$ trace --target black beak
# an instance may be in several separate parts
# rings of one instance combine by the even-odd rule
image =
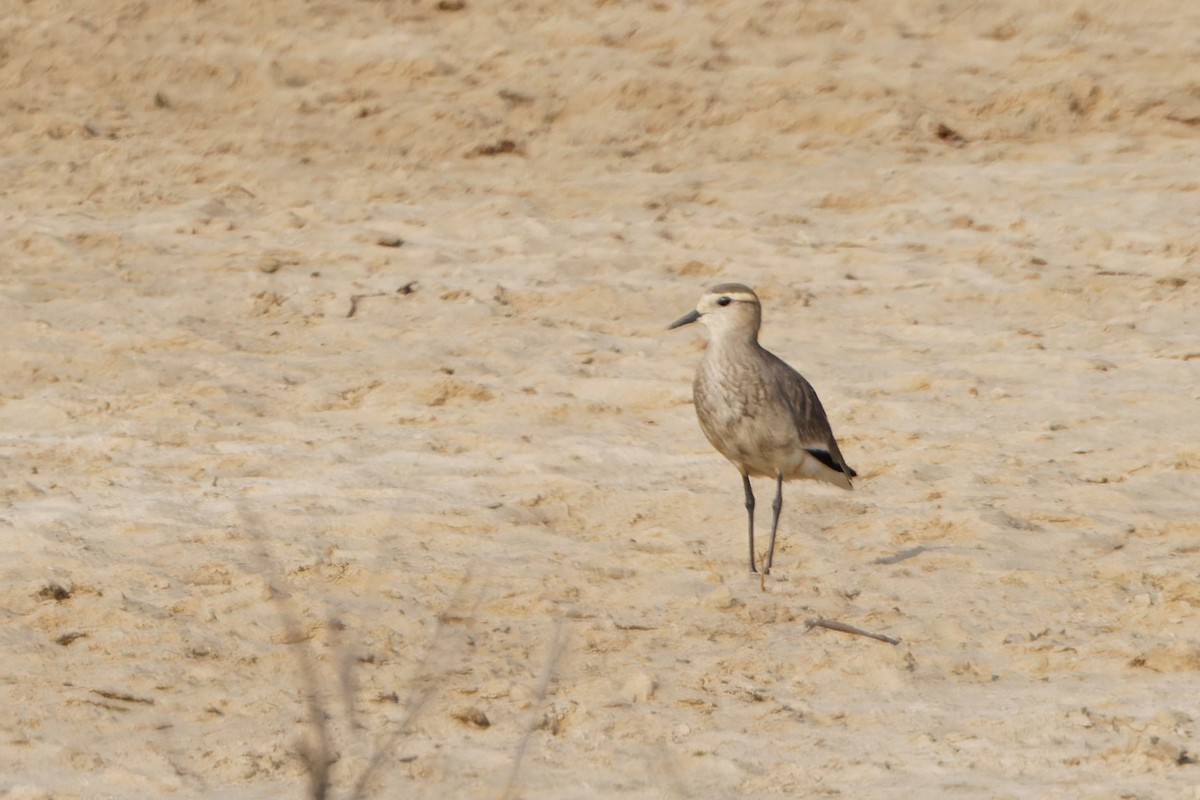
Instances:
[[[698,320],[701,316],[700,312],[695,309],[668,326],[668,330],[690,324]]]

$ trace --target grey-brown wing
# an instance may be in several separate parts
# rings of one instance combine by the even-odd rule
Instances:
[[[809,382],[794,369],[773,354],[768,353],[777,366],[773,371],[777,377],[777,391],[790,408],[801,445],[813,456],[830,468],[852,477],[856,476],[857,472],[847,465],[834,436],[826,414],[818,396]]]

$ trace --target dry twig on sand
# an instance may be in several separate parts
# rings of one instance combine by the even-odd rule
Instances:
[[[810,630],[815,627],[820,627],[849,634],[863,636],[894,645],[900,644],[900,639],[882,634],[870,632],[841,622],[821,618],[805,620],[806,629]]]

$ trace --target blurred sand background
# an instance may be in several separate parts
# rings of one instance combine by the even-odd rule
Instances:
[[[0,798],[305,797],[310,686],[327,722],[335,796],[347,797],[378,753],[362,797],[1181,798],[1200,793],[1200,151],[1200,4],[1174,2],[781,2],[187,1],[8,2],[0,16],[0,341]],[[690,379],[705,339],[700,329],[664,330],[718,280],[753,284],[765,300],[764,342],[815,383],[858,480],[856,492],[789,483],[775,572],[763,593],[744,567],[744,514],[738,473],[705,443],[690,408]],[[902,638],[899,646],[804,626],[822,616]],[[772,490],[759,483],[761,526]]]

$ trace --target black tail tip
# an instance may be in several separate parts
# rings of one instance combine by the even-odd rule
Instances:
[[[827,467],[838,472],[844,472],[850,477],[857,477],[857,472],[847,465],[844,470],[842,465],[836,462],[830,452],[820,449],[808,449],[807,452]]]

